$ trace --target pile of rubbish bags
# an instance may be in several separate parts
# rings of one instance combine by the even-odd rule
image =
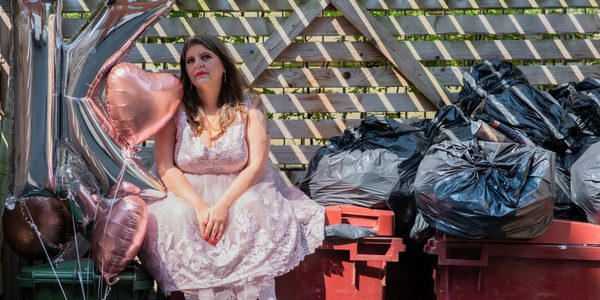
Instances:
[[[331,138],[310,160],[306,176],[299,184],[300,189],[315,201],[325,206],[332,205],[355,205],[373,208],[391,208],[395,214],[395,230],[397,235],[405,235],[413,224],[416,213],[413,184],[417,169],[428,148],[428,144],[421,129],[389,119],[371,116],[361,121],[360,125],[346,129],[342,136]]]
[[[547,92],[541,91],[530,85],[522,72],[506,61],[484,61],[464,75],[463,88],[452,105],[441,108],[432,119],[420,120],[409,125],[395,120],[370,116],[364,119],[359,126],[349,128],[339,137],[332,138],[311,158],[305,178],[300,183],[300,188],[310,197],[323,205],[356,205],[374,208],[387,207],[396,213],[396,236],[417,238],[428,226],[445,233],[469,239],[492,238],[530,239],[542,235],[554,217],[600,224],[600,142],[600,84],[600,80],[588,78],[578,83],[567,83]]]

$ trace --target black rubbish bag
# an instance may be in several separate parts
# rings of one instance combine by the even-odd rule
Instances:
[[[581,131],[575,122],[563,108],[550,95],[543,93],[528,85],[514,85],[499,94],[488,95],[473,113],[472,118],[490,122],[497,121],[523,133],[532,140],[535,144],[559,153],[563,153],[570,149],[574,151],[581,146],[579,140],[582,136]]]
[[[470,239],[497,238],[531,239],[537,237],[545,231],[552,220],[555,195],[555,153],[539,148],[515,144],[471,141],[465,143],[445,142],[432,146],[420,164],[414,184],[417,207],[429,225],[448,234]]]
[[[568,150],[574,151],[580,147],[581,131],[576,123],[562,106],[551,95],[539,91],[528,84],[521,74],[511,63],[487,61],[473,67],[472,71],[464,76],[464,85],[462,95],[457,98],[456,103],[465,113],[470,112],[470,117],[474,120],[482,120],[488,123],[499,122],[514,130],[523,133],[532,140],[535,144],[559,153],[563,153]]]
[[[587,215],[588,221],[595,224],[600,224],[600,143],[596,143],[581,155],[573,165],[571,169],[571,186],[572,200],[578,205],[582,207]]]
[[[573,82],[560,85],[560,86],[548,92],[555,97],[565,110],[569,112],[585,135],[600,136],[600,80],[592,78],[587,78],[577,84]]]
[[[464,75],[463,88],[455,100],[455,104],[467,115],[471,115],[474,110],[481,102],[487,94],[494,94],[499,93],[515,84],[528,84],[526,77],[521,70],[509,62],[497,60],[487,60],[479,64],[473,66],[470,72]]]
[[[568,170],[557,165],[555,175],[556,189],[557,195],[554,208],[554,217],[556,218],[565,219],[583,222],[587,222],[587,218],[584,210],[578,205],[573,202],[571,196],[571,176],[569,170]]]
[[[298,184],[302,191],[321,205],[356,205],[370,208],[385,206],[391,208],[395,214],[395,227],[398,234],[406,233],[412,224],[416,213],[413,192],[413,183],[417,168],[426,151],[428,146],[422,130],[390,119],[371,116],[362,120],[360,125],[346,129],[341,137],[331,138],[324,147],[320,148],[310,160],[305,178]]]
[[[427,125],[424,129],[426,138],[431,145],[445,140],[455,140],[462,141],[475,139],[475,138],[471,130],[471,122],[456,105],[448,105],[439,109],[433,119]]]
[[[436,144],[445,141],[460,141],[479,140],[501,142],[511,142],[512,140],[488,124],[482,121],[473,121],[466,117],[458,106],[454,105],[448,105],[439,109],[433,119],[422,120],[412,124],[424,130],[427,139],[430,145]]]
[[[370,237],[377,236],[376,232],[368,228],[350,225],[351,224],[334,224],[325,226],[325,236],[328,238],[356,239],[358,239],[365,237]]]

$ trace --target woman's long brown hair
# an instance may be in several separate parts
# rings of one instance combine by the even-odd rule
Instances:
[[[184,92],[182,100],[189,124],[195,136],[199,136],[203,129],[209,126],[205,121],[205,116],[201,105],[202,101],[191,81],[186,71],[186,55],[189,48],[195,45],[201,45],[214,53],[221,59],[225,72],[218,98],[218,102],[221,132],[212,139],[216,140],[226,132],[226,131],[236,120],[239,112],[245,117],[244,93],[248,90],[248,85],[237,68],[234,61],[222,41],[215,37],[206,35],[198,35],[187,40],[183,47],[180,59],[180,79],[184,87]]]

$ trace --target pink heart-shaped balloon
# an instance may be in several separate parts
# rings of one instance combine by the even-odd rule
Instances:
[[[98,266],[103,276],[108,283],[113,282],[113,280],[136,256],[145,238],[148,218],[148,210],[147,205],[142,198],[136,195],[129,195],[117,200],[112,206],[106,201],[100,202],[91,240],[91,249],[93,258]]]
[[[150,73],[131,63],[120,63],[113,67],[107,78],[106,97],[108,116],[120,136],[130,147],[140,143],[151,137],[169,121],[176,111],[183,95],[183,87],[178,78],[173,75],[165,73]]]

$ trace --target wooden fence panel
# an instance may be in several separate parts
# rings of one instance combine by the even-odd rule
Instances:
[[[300,145],[284,145],[271,156],[281,162],[299,163],[304,159],[297,153],[309,154],[314,145],[304,148],[305,140],[321,140],[335,135],[364,115],[376,112],[396,116],[400,112],[415,112],[419,116],[437,108],[431,100],[443,94],[455,95],[461,83],[463,74],[474,63],[487,59],[504,59],[520,65],[532,84],[545,86],[580,80],[586,76],[600,77],[600,8],[595,1],[541,1],[519,0],[450,1],[362,0],[351,1],[283,0],[242,1],[232,0],[184,1],[177,0],[173,10],[147,31],[126,57],[127,61],[137,63],[148,69],[178,74],[179,53],[186,37],[197,34],[209,34],[223,37],[234,58],[261,96],[268,111],[275,114],[270,124],[274,140],[291,141]],[[65,0],[63,9],[64,15],[62,31],[65,38],[71,38],[85,25],[90,14],[102,0]],[[0,8],[10,8],[10,0],[0,0]],[[431,89],[428,82],[438,82],[440,87]],[[420,68],[404,68],[407,61]],[[424,97],[414,83],[429,95]],[[298,120],[288,120],[290,112]],[[334,120],[316,120],[320,118],[338,118]]]

